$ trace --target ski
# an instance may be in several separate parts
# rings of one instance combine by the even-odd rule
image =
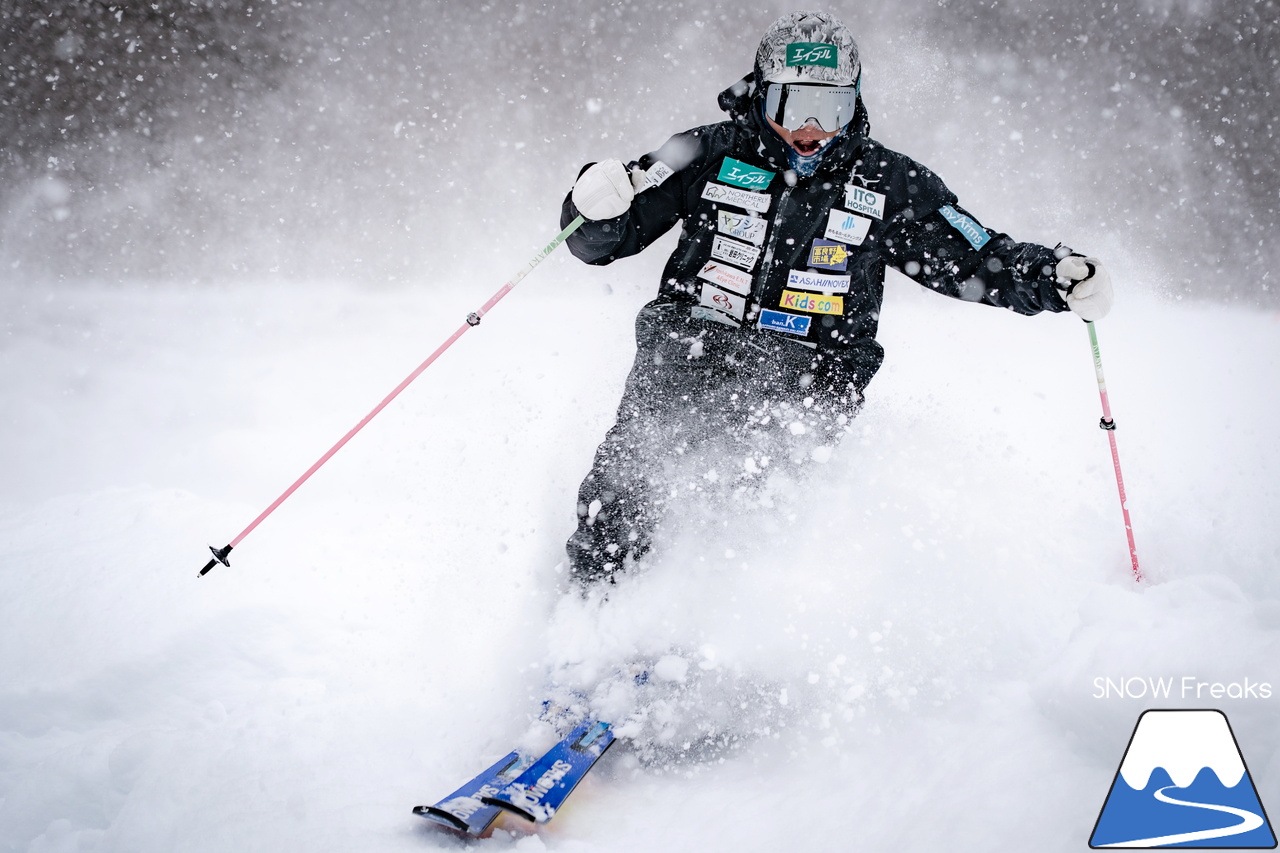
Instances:
[[[527,820],[540,823],[550,820],[586,774],[615,740],[609,723],[589,720],[581,724],[555,746],[499,791],[481,796],[481,802],[513,813]]]
[[[414,807],[413,813],[446,827],[476,836],[483,834],[502,811],[496,806],[484,803],[481,798],[499,792],[517,777],[532,763],[532,759],[513,751],[439,802],[431,806],[422,805]]]

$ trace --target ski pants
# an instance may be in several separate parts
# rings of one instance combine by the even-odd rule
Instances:
[[[578,525],[567,544],[570,578],[584,587],[602,580],[609,581],[651,549],[655,527],[662,521],[674,494],[692,477],[717,481],[722,491],[744,481],[758,480],[769,470],[801,468],[818,448],[833,446],[847,429],[862,402],[861,388],[847,383],[839,390],[825,378],[821,355],[797,342],[692,319],[687,305],[653,301],[642,310],[636,320],[637,354],[613,425],[595,454],[593,466],[579,488],[577,508]]]

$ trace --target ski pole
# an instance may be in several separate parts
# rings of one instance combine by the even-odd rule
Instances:
[[[209,547],[213,557],[199,572],[197,576],[205,576],[218,562],[230,567],[228,556],[232,550],[365,426],[470,328],[479,325],[483,317],[510,291],[543,260],[583,224],[585,218],[578,216],[538,253],[512,278],[507,282],[480,308],[466,317],[465,323],[461,326],[416,368],[358,423],[327,451],[271,504],[223,548]]]
[[[1099,425],[1108,435],[1123,517],[1129,548],[1133,573],[1135,581],[1141,582],[1144,578],[1139,565],[1119,459],[1115,433],[1116,425],[1111,413],[1103,371],[1097,334],[1094,323],[1086,320],[1090,338],[1103,415]]]

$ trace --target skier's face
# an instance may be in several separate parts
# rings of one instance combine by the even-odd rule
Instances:
[[[788,130],[772,120],[767,118],[769,124],[778,136],[802,156],[811,156],[836,136],[839,131],[825,132],[815,121],[811,120],[795,131]]]

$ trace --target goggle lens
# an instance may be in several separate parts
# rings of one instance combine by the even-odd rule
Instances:
[[[766,116],[779,125],[790,131],[798,130],[811,119],[815,120],[824,132],[834,132],[845,126],[853,119],[858,95],[857,87],[837,87],[807,84],[788,84],[770,83],[766,85],[764,104]]]

